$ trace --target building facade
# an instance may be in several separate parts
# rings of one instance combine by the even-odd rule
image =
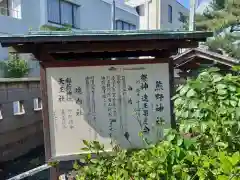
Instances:
[[[130,6],[135,7],[140,17],[140,29],[152,29],[173,30],[181,30],[183,29],[183,25],[185,21],[189,14],[189,10],[186,8],[181,4],[175,0],[129,0],[129,1],[125,3]]]
[[[107,30],[111,29],[112,19],[111,13],[112,11],[112,0],[0,0],[0,35],[9,34],[23,34],[29,32],[29,30],[39,30],[43,25],[47,25],[59,27],[63,25],[67,25],[73,28],[73,31],[84,30]],[[116,21],[116,27],[123,29],[135,29],[139,28],[139,17],[136,11],[136,9],[127,5],[121,0],[116,0],[116,9],[115,13]],[[8,49],[0,48],[0,60],[4,60],[8,59]],[[36,63],[31,63],[31,67],[33,76],[40,74]]]

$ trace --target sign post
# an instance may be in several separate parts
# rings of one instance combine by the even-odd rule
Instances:
[[[150,30],[146,31],[117,31],[85,31],[78,34],[69,32],[50,32],[49,34],[40,32],[34,33],[24,36],[0,37],[0,41],[3,47],[8,47],[12,46],[15,51],[21,53],[33,53],[36,58],[40,61],[41,81],[41,87],[43,106],[43,114],[46,161],[67,161],[77,159],[79,154],[85,154],[86,152],[80,150],[84,147],[82,140],[96,140],[104,144],[106,151],[112,151],[112,144],[116,144],[123,148],[145,148],[143,141],[138,135],[140,131],[141,133],[154,143],[158,141],[162,137],[164,128],[169,127],[175,128],[172,97],[174,89],[174,80],[173,61],[172,56],[178,52],[178,48],[192,48],[198,46],[198,41],[205,41],[207,37],[212,36],[212,32],[163,32],[156,30]],[[59,173],[56,167],[52,173],[51,180],[56,180]],[[141,56],[146,56],[150,58],[141,59]],[[158,124],[160,128],[156,128]]]

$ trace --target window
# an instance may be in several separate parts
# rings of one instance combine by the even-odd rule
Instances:
[[[25,114],[24,105],[23,106],[23,101],[17,101],[13,102],[13,109],[14,113],[13,111],[14,115],[20,115]]]
[[[34,101],[34,111],[38,111],[42,109],[42,102],[41,98],[34,98],[33,103]]]
[[[116,23],[116,29],[119,30],[135,30],[136,29],[136,25],[131,24],[123,21],[121,20],[117,20]]]
[[[172,23],[172,6],[170,5],[168,5],[168,22],[171,23]]]
[[[21,18],[21,0],[0,0],[0,13],[1,15],[10,16],[14,18],[22,19]]]
[[[63,0],[48,0],[48,20],[49,22],[64,25],[69,25],[74,28],[79,28],[79,24],[78,13],[79,6]]]
[[[186,16],[184,16],[182,12],[179,12],[179,21],[183,23],[187,22],[186,21]]]
[[[22,18],[21,15],[21,0],[8,0],[9,6],[8,4],[9,8],[8,6],[9,10],[9,15],[12,17],[20,19]]]
[[[141,5],[136,7],[136,10],[139,16],[144,16],[145,14],[145,4],[143,4]]]

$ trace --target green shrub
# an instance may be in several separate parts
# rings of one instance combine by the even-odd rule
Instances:
[[[230,151],[240,149],[240,80],[240,76],[234,76],[231,74],[227,74],[225,77],[218,73],[218,69],[213,68],[208,71],[203,72],[194,80],[189,80],[187,84],[178,88],[177,91],[177,95],[174,97],[175,101],[175,110],[176,116],[181,123],[180,127],[182,132],[183,131],[186,133],[192,132],[199,135],[197,136],[204,141],[205,145],[208,143],[207,148],[214,146],[218,143],[223,143],[223,141]]]
[[[10,59],[4,63],[6,64],[5,70],[6,76],[6,77],[15,78],[19,78],[24,77],[27,73],[28,75],[29,69],[30,71],[28,63],[24,60],[18,58],[20,57],[16,56],[10,56]]]
[[[179,87],[176,95],[173,99],[175,100],[175,111],[179,126],[177,130],[166,130],[164,140],[159,140],[159,143],[152,145],[149,144],[149,148],[140,150],[124,150],[118,149],[111,154],[104,152],[104,147],[95,141],[91,142],[84,141],[85,146],[84,150],[96,153],[96,158],[92,158],[91,154],[86,155],[81,161],[87,163],[87,166],[80,166],[75,162],[74,169],[78,172],[77,180],[93,179],[102,180],[146,180],[144,179],[153,180],[203,180],[207,179],[214,180],[240,180],[240,89],[240,77],[229,74],[225,76],[220,75],[215,67],[210,70],[203,72],[194,80],[188,80],[186,85]]]

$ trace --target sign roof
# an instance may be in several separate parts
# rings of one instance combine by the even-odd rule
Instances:
[[[194,32],[184,31],[172,31],[150,30],[138,30],[124,31],[114,30],[116,31],[108,30],[95,30],[89,31],[80,31],[76,32],[72,31],[33,31],[26,34],[22,34],[6,35],[0,36],[0,42],[2,45],[10,43],[12,44],[27,43],[36,43],[59,42],[66,42],[101,41],[111,41],[134,40],[176,40],[180,40],[189,39],[197,41],[201,41],[206,39],[214,34],[211,32],[206,32],[198,31]]]

